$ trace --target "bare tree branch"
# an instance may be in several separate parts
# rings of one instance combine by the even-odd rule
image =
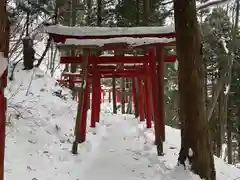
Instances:
[[[197,10],[202,10],[209,7],[216,5],[224,4],[229,2],[233,0],[214,0],[212,1],[211,1],[201,4],[197,7]]]
[[[52,40],[50,36],[47,41],[47,44],[44,51],[42,55],[38,61],[36,65],[36,67],[39,67],[41,64],[44,58],[47,53],[47,52],[49,49],[51,44],[51,40]]]

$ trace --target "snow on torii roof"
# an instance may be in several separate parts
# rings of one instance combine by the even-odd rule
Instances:
[[[126,47],[136,47],[152,45],[163,44],[167,44],[175,41],[176,34],[174,30],[174,26],[156,27],[86,27],[88,26],[80,27],[72,27],[64,26],[57,24],[59,25],[55,25],[49,26],[45,28],[47,32],[53,37],[55,42],[58,43],[58,46],[89,46],[93,47],[94,46],[109,49],[114,49],[119,45]]]
[[[66,38],[83,39],[100,39],[117,38],[124,37],[141,38],[145,38],[149,37],[156,38],[163,38],[161,37],[170,38],[175,38],[176,35],[174,26],[167,26],[145,27],[90,27],[86,26],[80,27],[73,27],[63,26],[59,24],[57,25],[53,25],[45,27],[47,33],[54,35],[58,35],[68,37]]]
[[[62,42],[58,43],[58,46],[66,46],[70,45],[75,46],[90,46],[105,47],[108,45],[115,44],[113,45],[118,45],[120,44],[133,47],[137,47],[146,45],[161,44],[167,44],[175,41],[175,38],[130,38],[122,37],[124,38],[119,38],[101,39],[89,39],[85,40],[79,39],[66,39],[65,42]]]

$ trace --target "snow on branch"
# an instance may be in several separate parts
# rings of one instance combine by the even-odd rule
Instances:
[[[229,92],[230,86],[228,85],[225,86],[224,94],[227,95]]]
[[[222,37],[221,36],[220,41],[223,47],[226,54],[229,54],[229,50],[228,50],[226,41],[224,37]]]
[[[205,3],[203,3],[197,6],[197,10],[201,10],[209,7],[212,6],[220,5],[221,3],[221,5],[224,4],[228,3],[233,0],[212,0],[210,1],[209,1]]]
[[[7,60],[4,56],[4,53],[2,52],[0,52],[0,78],[6,69],[8,65],[8,61]]]

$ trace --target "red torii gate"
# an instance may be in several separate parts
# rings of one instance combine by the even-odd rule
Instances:
[[[82,142],[85,140],[86,130],[86,122],[88,98],[86,98],[88,94],[90,79],[91,78],[92,82],[94,103],[92,103],[92,113],[91,126],[95,128],[95,122],[99,120],[100,104],[100,99],[99,94],[101,73],[105,77],[137,77],[138,81],[137,82],[140,92],[145,92],[147,97],[151,97],[152,101],[148,98],[146,98],[146,111],[147,127],[151,127],[151,116],[153,116],[155,133],[155,142],[157,146],[158,155],[162,155],[162,143],[165,138],[164,107],[164,61],[174,62],[173,58],[164,58],[164,48],[173,42],[170,38],[175,38],[176,35],[173,28],[156,27],[126,28],[116,28],[84,27],[74,28],[55,25],[57,26],[50,26],[46,28],[48,32],[52,37],[56,43],[61,43],[61,47],[81,47],[83,50],[83,55],[78,57],[61,57],[61,63],[82,63],[83,67],[82,71],[79,75],[82,79],[82,86],[85,90],[81,96],[83,104],[79,110],[81,113],[80,125],[76,123],[76,129],[75,133],[76,139],[73,145],[73,150],[76,154],[77,148],[77,144]],[[148,50],[148,56],[142,56],[114,57],[90,56],[89,54],[90,50],[98,48],[102,50],[115,50],[120,51],[142,49]],[[109,68],[104,70],[97,66],[101,64],[116,63],[139,63],[139,61],[144,64],[142,73],[136,69],[128,73],[129,70],[124,70],[116,72],[118,70]],[[147,40],[145,38],[155,38],[154,41],[146,43],[146,42],[138,44],[141,39]],[[139,96],[140,106],[144,107],[144,101],[143,97]],[[136,87],[136,82],[133,80],[133,91],[135,95]],[[144,118],[144,111],[140,113],[140,119]],[[142,86],[142,78],[145,84],[143,91]],[[125,42],[130,38],[132,42]],[[138,98],[135,96],[134,101]],[[152,102],[152,110],[150,103]],[[120,38],[126,38],[124,40]]]

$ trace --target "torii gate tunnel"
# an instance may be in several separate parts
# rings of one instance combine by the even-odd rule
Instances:
[[[64,76],[68,76],[69,80],[69,84],[80,82],[82,86],[82,92],[80,96],[79,107],[80,117],[76,120],[75,133],[76,138],[73,147],[73,153],[76,153],[78,144],[84,142],[86,138],[87,110],[88,110],[88,94],[90,86],[92,86],[92,100],[91,123],[91,127],[96,127],[96,124],[100,119],[101,89],[101,78],[132,78],[132,88],[134,108],[138,109],[141,122],[146,118],[146,128],[152,128],[152,119],[154,123],[155,141],[158,155],[163,154],[163,141],[165,140],[164,99],[164,62],[176,62],[176,56],[165,56],[165,48],[174,46],[175,37],[176,35],[173,28],[161,27],[123,28],[111,28],[89,27],[84,27],[74,28],[56,25],[47,27],[47,31],[60,48],[81,48],[82,52],[82,56],[61,56],[60,64],[82,64],[81,72],[72,74],[65,71]],[[92,54],[96,50],[113,50],[118,52],[135,51],[140,49],[147,53],[143,56],[93,56]],[[80,80],[71,80],[76,78]],[[146,111],[143,110],[146,106]],[[136,86],[138,90],[137,94]]]

